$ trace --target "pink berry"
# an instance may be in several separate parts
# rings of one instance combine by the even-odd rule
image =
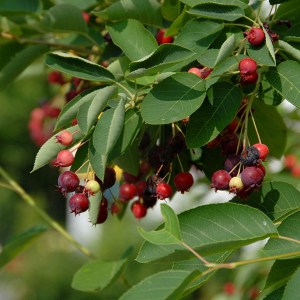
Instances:
[[[64,131],[58,135],[56,136],[57,142],[65,146],[68,146],[72,144],[73,142],[73,137],[72,133],[66,130]]]
[[[193,176],[188,172],[180,172],[182,173],[178,173],[174,178],[174,184],[177,190],[181,192],[182,193],[189,190],[193,184],[194,182]]]
[[[269,149],[267,145],[259,143],[252,145],[258,150],[259,154],[259,158],[263,161],[264,161],[266,157],[267,157],[269,153]]]
[[[157,198],[161,200],[168,198],[172,195],[172,187],[167,183],[162,182],[157,185],[156,190]]]
[[[249,58],[243,58],[239,63],[239,68],[241,75],[249,75],[255,73],[257,69],[257,65],[255,61],[253,59]]]
[[[62,173],[61,173],[59,177],[58,178],[58,187],[61,191],[63,193],[72,192],[76,190],[76,189],[79,185],[80,181],[77,175],[74,173],[70,171],[66,171]]]
[[[189,69],[188,72],[194,74],[199,77],[201,78],[201,73],[200,69],[196,67],[193,67]]]
[[[56,158],[56,160],[54,164],[55,166],[64,167],[68,167],[72,165],[74,161],[74,157],[72,153],[68,150],[61,150],[58,154]]]
[[[69,200],[69,206],[71,210],[72,213],[75,213],[75,215],[79,214],[88,210],[89,206],[89,201],[85,194],[74,194]]]
[[[247,38],[250,44],[254,46],[258,46],[262,44],[263,43],[265,39],[265,35],[264,31],[260,28],[258,28],[252,27],[249,32],[246,32]]]
[[[134,184],[130,183],[125,183],[121,185],[119,189],[120,200],[124,202],[126,202],[134,198],[136,194],[136,186]]]
[[[211,187],[215,189],[215,191],[220,190],[228,190],[229,188],[229,183],[231,179],[231,177],[229,173],[227,171],[223,170],[218,170],[213,173],[211,181]]]
[[[147,212],[147,207],[142,204],[139,200],[137,200],[133,202],[131,206],[131,210],[136,219],[140,219],[146,216]]]

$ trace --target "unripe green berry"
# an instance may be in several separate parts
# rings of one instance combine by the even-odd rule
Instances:
[[[242,190],[244,186],[242,181],[241,178],[236,176],[237,177],[232,177],[229,182],[229,190],[230,192],[234,192],[234,193],[238,192]]]
[[[90,194],[97,194],[95,193],[99,192],[100,188],[100,184],[95,180],[90,180],[86,183],[85,188],[85,190]]]

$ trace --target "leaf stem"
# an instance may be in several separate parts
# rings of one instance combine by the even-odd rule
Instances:
[[[182,241],[180,241],[180,244],[183,246],[193,254],[207,266],[211,264],[203,257],[198,253],[191,247],[184,242]]]
[[[135,98],[134,97],[134,95],[128,90],[130,89],[128,89],[122,84],[116,81],[113,81],[114,83],[115,84],[121,88],[125,91],[127,92],[131,99]]]
[[[16,182],[5,172],[3,168],[0,167],[0,174],[8,183],[12,190],[13,190],[18,194],[19,194],[22,199],[35,210],[38,215],[55,230],[60,234],[75,247],[81,252],[88,257],[92,259],[93,259],[97,258],[90,252],[90,250],[75,240],[59,223],[54,220],[40,208],[37,206],[34,200],[30,195],[26,193],[24,189]]]

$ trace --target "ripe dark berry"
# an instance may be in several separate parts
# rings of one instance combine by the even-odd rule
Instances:
[[[236,176],[238,172],[238,168],[237,166],[240,161],[240,159],[239,155],[233,154],[229,154],[226,159],[224,163],[224,168],[227,172],[231,174],[231,176]]]
[[[146,189],[145,191],[144,189],[143,196],[143,202],[144,206],[148,208],[152,207],[156,204],[157,200],[157,198],[156,194],[150,192]]]
[[[130,183],[124,183],[120,186],[119,190],[119,194],[120,198],[121,201],[126,202],[132,199],[136,196],[136,186],[134,184]]]
[[[243,183],[246,188],[249,187],[259,187],[263,181],[264,177],[263,171],[259,168],[255,166],[249,166],[251,167],[246,167],[241,173],[241,178]]]
[[[76,190],[76,189],[79,185],[80,181],[77,175],[74,173],[70,171],[64,171],[58,178],[58,186],[61,192],[63,193],[72,192]]]
[[[71,210],[72,213],[75,213],[75,215],[79,214],[88,210],[89,206],[89,201],[85,194],[79,194],[75,193],[69,200],[69,206]]]
[[[259,152],[257,148],[253,146],[248,146],[241,154],[240,159],[243,165],[247,166],[251,166],[256,165],[259,161]]]
[[[105,170],[104,178],[103,182],[97,177],[95,177],[95,180],[100,184],[102,191],[103,191],[110,188],[115,184],[116,180],[116,173],[114,169],[110,167],[107,167]]]
[[[157,33],[156,35],[156,39],[159,45],[166,43],[172,43],[174,40],[173,36],[165,36],[166,29],[160,29]]]
[[[68,150],[61,150],[58,154],[54,163],[55,166],[64,167],[68,167],[72,165],[74,161],[74,157],[72,153]]]
[[[222,153],[225,155],[227,155],[231,153],[236,153],[238,145],[238,138],[236,134],[225,134],[221,139],[221,145]]]
[[[189,190],[193,184],[194,182],[193,176],[188,172],[183,172],[176,174],[176,176],[174,178],[174,184],[177,190],[181,192],[182,193]]]
[[[258,46],[262,44],[263,43],[265,39],[265,35],[264,31],[260,28],[258,28],[252,27],[249,32],[246,32],[247,38],[250,44],[254,46]]]
[[[227,171],[223,170],[218,170],[213,173],[211,180],[211,187],[215,189],[215,191],[220,190],[228,190],[229,188],[229,183],[231,179],[231,178],[230,174]]]
[[[161,200],[168,198],[172,195],[172,187],[167,183],[162,182],[157,185],[156,190],[157,198]]]
[[[152,175],[147,179],[146,184],[146,190],[150,192],[152,194],[156,194],[156,188],[157,186],[161,181],[163,179],[156,175]]]
[[[131,210],[133,214],[135,217],[135,218],[139,219],[145,217],[147,213],[147,207],[142,204],[139,200],[135,201],[134,201],[131,206]]]
[[[103,197],[100,204],[99,214],[98,215],[97,222],[96,222],[97,224],[101,224],[105,222],[108,216],[108,203],[107,199]]]
[[[58,135],[56,136],[57,142],[65,146],[68,146],[72,144],[73,142],[73,137],[72,133],[66,130],[64,131]]]
[[[127,172],[123,172],[123,177],[125,182],[130,183],[137,183],[135,182],[139,181],[139,176],[136,176]]]
[[[266,157],[267,157],[269,153],[269,149],[267,145],[259,143],[255,144],[252,146],[254,147],[258,150],[259,154],[259,158],[263,161],[264,161]]]
[[[173,137],[169,144],[172,148],[174,153],[177,154],[178,154],[183,151],[186,147],[185,139],[182,133],[179,132]]]
[[[249,75],[255,73],[257,69],[257,65],[255,61],[253,59],[249,58],[243,58],[239,63],[239,68],[241,75]]]

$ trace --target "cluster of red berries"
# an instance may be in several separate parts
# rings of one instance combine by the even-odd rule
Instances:
[[[254,84],[257,82],[258,78],[257,66],[256,61],[250,58],[244,58],[239,62],[240,80],[241,85],[247,85]]]
[[[287,154],[284,158],[284,167],[288,170],[289,170],[292,176],[299,178],[300,176],[300,163],[297,158],[294,154]]]

